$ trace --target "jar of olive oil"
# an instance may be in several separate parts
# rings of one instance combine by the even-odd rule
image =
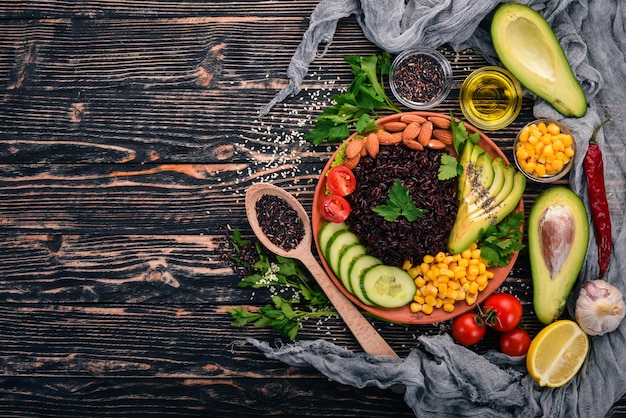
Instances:
[[[476,70],[469,75],[462,84],[460,92],[460,107],[467,121],[476,127],[483,130],[496,130],[508,126],[520,113],[522,102],[522,88],[517,79],[506,69],[494,66],[488,66]]]

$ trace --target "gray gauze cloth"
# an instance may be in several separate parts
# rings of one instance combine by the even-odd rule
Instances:
[[[495,351],[480,355],[454,343],[448,335],[420,337],[418,346],[405,358],[391,358],[350,352],[326,341],[302,341],[276,348],[253,339],[246,341],[262,350],[266,356],[296,366],[312,366],[332,380],[356,387],[374,386],[388,388],[398,385],[406,387],[405,401],[419,417],[475,416],[486,417],[602,417],[626,391],[626,326],[624,321],[618,330],[600,337],[592,337],[588,359],[574,379],[561,388],[540,388],[527,374],[523,358],[511,358]],[[604,279],[626,292],[626,242],[625,228],[626,195],[623,191],[626,168],[625,147],[626,133],[626,2],[614,0],[556,0],[525,2],[542,14],[552,26],[587,96],[589,108],[585,116],[578,119],[564,118],[542,99],[535,99],[534,113],[536,117],[551,117],[562,121],[573,132],[578,149],[574,168],[570,175],[571,187],[589,208],[586,179],[582,163],[593,128],[608,116],[613,120],[604,126],[597,138],[604,155],[606,182],[612,221],[613,252],[609,269]],[[310,63],[315,59],[320,43],[329,48],[335,29],[341,18],[354,15],[369,40],[382,49],[395,53],[419,45],[436,47],[447,43],[458,49],[472,46],[494,64],[499,64],[490,40],[488,26],[483,21],[501,2],[494,0],[322,0],[312,14],[309,28],[305,33],[288,70],[290,83],[261,113],[268,112],[272,105],[297,92]],[[597,251],[593,229],[590,222],[591,235],[586,259],[580,278],[568,301],[569,314],[574,315],[573,308],[581,283],[598,277]]]

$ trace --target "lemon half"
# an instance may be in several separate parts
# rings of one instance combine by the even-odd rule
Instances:
[[[532,341],[528,352],[526,361],[529,374],[540,386],[555,387],[563,386],[573,378],[582,366],[587,356],[589,349],[589,340],[587,335],[573,320],[559,320],[542,329]]]

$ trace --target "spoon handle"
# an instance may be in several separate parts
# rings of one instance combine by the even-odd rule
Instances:
[[[301,256],[301,261],[305,264],[326,295],[355,337],[365,352],[370,354],[383,355],[398,357],[394,351],[357,308],[335,285],[328,276],[324,270],[310,252]]]

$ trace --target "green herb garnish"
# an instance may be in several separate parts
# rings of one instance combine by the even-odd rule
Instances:
[[[315,144],[320,144],[324,142],[339,142],[344,140],[349,136],[354,124],[357,131],[362,134],[377,129],[375,119],[377,110],[388,110],[400,112],[400,110],[389,97],[386,93],[384,86],[383,78],[389,71],[391,64],[390,54],[385,51],[378,55],[366,56],[350,55],[343,58],[350,64],[354,78],[347,91],[339,95],[333,96],[334,105],[325,109],[317,118],[315,127],[305,136],[306,140]]]
[[[476,145],[480,140],[480,134],[477,132],[470,134],[468,133],[465,124],[461,119],[457,121],[451,113],[451,128],[453,140],[453,145],[455,150],[458,155],[461,155],[461,152],[466,141],[469,140]]]
[[[424,209],[417,208],[410,195],[408,188],[404,188],[400,180],[396,179],[389,193],[389,197],[385,205],[379,205],[372,210],[388,221],[395,221],[398,217],[403,216],[410,222],[411,222],[424,215],[425,211]]]
[[[259,242],[254,242],[243,239],[237,228],[231,236],[230,240],[234,253],[230,258],[237,267],[243,268],[247,275],[238,283],[238,287],[267,288],[276,293],[277,289],[281,289],[280,293],[288,297],[285,298],[275,293],[271,297],[272,304],[267,304],[257,310],[244,307],[237,307],[229,309],[229,313],[233,319],[232,326],[241,327],[251,324],[257,327],[270,327],[276,332],[288,337],[292,341],[296,338],[301,322],[308,318],[327,316],[337,314],[325,294],[317,285],[309,285],[298,263],[294,260],[266,252]],[[290,289],[291,293],[281,291]]]
[[[448,154],[441,154],[441,164],[438,170],[438,180],[447,180],[455,177],[461,174],[463,170],[462,166],[458,162],[456,158]]]
[[[483,231],[478,241],[478,246],[481,250],[481,257],[487,262],[489,266],[498,267],[506,266],[510,262],[512,254],[516,251],[523,249],[524,245],[521,241],[523,234],[521,228],[523,221],[521,212],[514,212],[507,217],[495,226],[490,226]]]

